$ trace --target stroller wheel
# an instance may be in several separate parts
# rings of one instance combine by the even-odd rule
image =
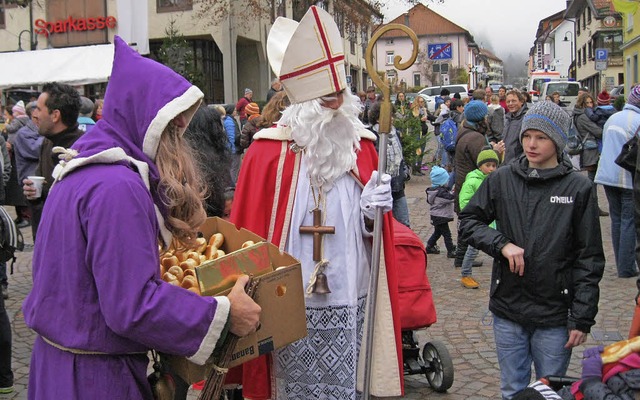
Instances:
[[[452,361],[449,353],[446,347],[442,342],[436,341],[426,343],[423,349],[422,357],[425,363],[425,375],[431,387],[437,392],[446,392],[452,386],[454,378],[454,370]]]

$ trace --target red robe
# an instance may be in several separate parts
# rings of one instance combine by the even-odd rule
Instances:
[[[283,250],[286,243],[292,207],[297,185],[299,160],[290,149],[291,142],[281,128],[259,131],[244,158],[237,183],[230,220],[239,227],[243,227],[269,240]],[[255,400],[271,399],[271,356],[267,355],[246,363],[230,372],[226,381],[238,383],[242,373],[243,397]],[[394,259],[392,224],[392,216],[390,212],[384,215],[383,237],[386,272],[394,327],[400,386],[403,393],[403,370],[400,316],[398,308],[397,274]],[[354,171],[363,185],[368,181],[372,172],[378,168],[378,155],[371,140],[361,139],[361,149],[357,154],[357,171]],[[270,229],[274,207],[275,209],[275,225]],[[275,137],[283,140],[261,139],[261,137]],[[276,190],[279,194],[275,206]]]

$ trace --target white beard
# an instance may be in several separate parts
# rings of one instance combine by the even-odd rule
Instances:
[[[290,127],[292,131],[292,138],[299,147],[304,148],[308,170],[308,175],[312,184],[319,187],[323,186],[326,190],[330,189],[337,178],[350,171],[356,166],[356,150],[360,149],[358,130],[365,129],[358,116],[361,111],[361,103],[357,97],[345,91],[343,95],[344,101],[342,106],[338,110],[322,107],[320,98],[292,105],[285,109],[278,124]]]

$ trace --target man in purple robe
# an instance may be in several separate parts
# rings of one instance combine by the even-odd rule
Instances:
[[[151,389],[146,379],[149,349],[184,356],[198,364],[204,364],[227,331],[243,336],[254,331],[258,325],[260,309],[243,291],[247,276],[240,279],[227,297],[203,297],[164,282],[160,279],[158,244],[166,246],[173,241],[186,245],[195,241],[197,228],[205,219],[202,196],[205,192],[182,134],[203,96],[202,92],[167,67],[140,56],[116,36],[113,70],[107,90],[102,118],[91,131],[76,142],[71,149],[55,148],[62,160],[53,173],[55,180],[45,204],[33,258],[33,289],[22,306],[27,325],[38,333],[34,346],[30,368],[29,399],[152,399]]]

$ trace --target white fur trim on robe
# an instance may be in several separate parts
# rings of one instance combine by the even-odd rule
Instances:
[[[257,132],[253,137],[254,140],[266,139],[275,140],[288,141],[292,140],[291,133],[291,128],[284,126],[278,126],[276,127],[263,129]],[[377,140],[375,134],[367,129],[363,129],[358,131],[358,136],[362,139],[367,139],[373,141]]]

